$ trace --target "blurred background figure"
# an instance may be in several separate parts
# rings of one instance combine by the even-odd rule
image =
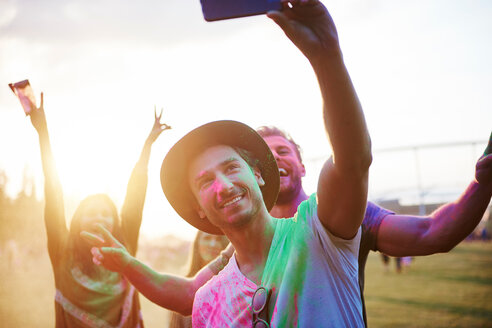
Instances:
[[[55,297],[55,315],[56,327],[143,327],[138,294],[133,286],[122,276],[95,265],[92,261],[91,246],[79,235],[82,230],[95,231],[97,224],[102,225],[112,232],[121,243],[125,245],[132,254],[136,253],[143,208],[147,186],[147,170],[152,144],[162,132],[170,127],[160,122],[161,115],[156,114],[152,129],[145,142],[140,157],[131,174],[124,203],[122,208],[120,222],[116,206],[106,194],[97,194],[88,196],[80,203],[73,216],[68,231],[66,223],[62,187],[55,167],[43,104],[43,94],[41,94],[41,103],[39,109],[33,104],[34,110],[29,113],[31,121],[38,134],[44,175],[44,188],[45,204],[44,217],[48,242],[48,251],[53,270],[56,290]],[[98,162],[98,157],[91,159]]]
[[[384,267],[384,271],[385,273],[389,272],[390,260],[390,256],[387,255],[383,253],[381,253],[381,256]],[[402,269],[402,258],[400,257],[394,257],[395,263],[395,268],[397,273],[401,273]]]
[[[405,256],[407,257],[402,257],[401,260],[401,264],[403,268],[408,268],[411,264],[413,260],[413,257],[409,256]]]
[[[384,273],[388,273],[390,269],[390,258],[394,258],[395,262],[395,269],[397,273],[402,273],[402,272],[404,268],[408,268],[412,262],[413,258],[414,257],[408,256],[402,257],[391,257],[383,253],[379,253],[381,254],[381,258],[384,266]]]
[[[213,235],[200,231],[198,231],[191,248],[188,263],[188,267],[186,277],[193,277],[202,268],[218,256],[222,250],[224,250],[229,243],[229,240],[224,235]],[[183,316],[175,312],[172,312],[170,322],[169,328],[192,328],[191,316]]]

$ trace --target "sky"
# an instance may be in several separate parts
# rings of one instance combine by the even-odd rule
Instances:
[[[275,24],[264,15],[211,23],[203,21],[199,0],[175,0],[138,2],[125,0],[44,0],[0,0],[0,168],[8,177],[7,191],[13,196],[20,190],[24,173],[34,178],[40,194],[43,181],[36,133],[7,84],[28,78],[38,99],[41,91],[45,94],[45,110],[56,162],[65,193],[67,216],[71,217],[77,203],[89,193],[106,192],[121,206],[129,175],[152,125],[154,106],[164,109],[163,120],[174,128],[164,132],[154,145],[149,166],[149,182],[142,233],[152,237],[172,233],[191,239],[195,231],[172,210],[160,188],[159,169],[167,150],[183,135],[194,127],[217,119],[234,119],[253,126],[275,125],[288,131],[302,147],[307,171],[304,183],[307,192],[314,192],[320,167],[331,152],[321,118],[322,103],[314,74],[308,62]],[[488,1],[434,0],[413,2],[398,0],[324,0],[337,26],[345,62],[362,104],[371,136],[374,153],[369,189],[372,199],[412,196],[420,184],[427,201],[433,201],[432,195],[451,200],[472,180],[476,158],[481,154],[492,129],[492,41],[492,3]],[[411,150],[382,151],[391,148],[460,143],[474,143],[451,147],[426,148],[416,153]]]

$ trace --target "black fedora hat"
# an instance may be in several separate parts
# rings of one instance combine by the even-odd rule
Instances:
[[[250,152],[258,162],[258,167],[266,184],[261,189],[265,205],[269,212],[274,205],[278,195],[280,182],[278,168],[274,157],[268,146],[260,135],[253,129],[247,125],[236,121],[225,120],[211,122],[194,129],[182,138],[169,150],[162,163],[160,176],[162,188],[167,199],[178,214],[189,223],[198,229],[211,234],[223,234],[222,230],[215,226],[207,219],[200,218],[194,206],[194,197],[189,186],[188,177],[188,166],[193,158],[208,147],[215,145],[225,145],[242,148]]]

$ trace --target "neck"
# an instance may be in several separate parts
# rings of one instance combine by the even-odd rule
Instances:
[[[241,272],[250,280],[259,285],[261,282],[261,278],[268,256],[275,229],[276,222],[274,218],[267,213],[265,208],[265,213],[256,217],[251,223],[238,229],[222,229],[229,239],[235,249],[237,263]]]
[[[284,197],[290,200],[288,201],[282,202],[277,201],[277,202],[270,212],[271,215],[276,218],[289,218],[294,216],[300,203],[309,198],[306,194],[302,187],[300,189],[294,197]]]

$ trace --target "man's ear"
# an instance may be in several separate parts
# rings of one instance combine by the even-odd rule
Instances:
[[[258,167],[255,167],[253,170],[253,172],[255,176],[257,182],[260,187],[263,187],[265,184],[265,182],[261,175],[261,172]]]
[[[192,202],[192,206],[193,208],[197,213],[201,219],[205,219],[206,217],[206,216],[203,210],[200,206],[195,198],[193,196]]]
[[[306,172],[304,164],[301,164],[301,177],[305,177]]]

